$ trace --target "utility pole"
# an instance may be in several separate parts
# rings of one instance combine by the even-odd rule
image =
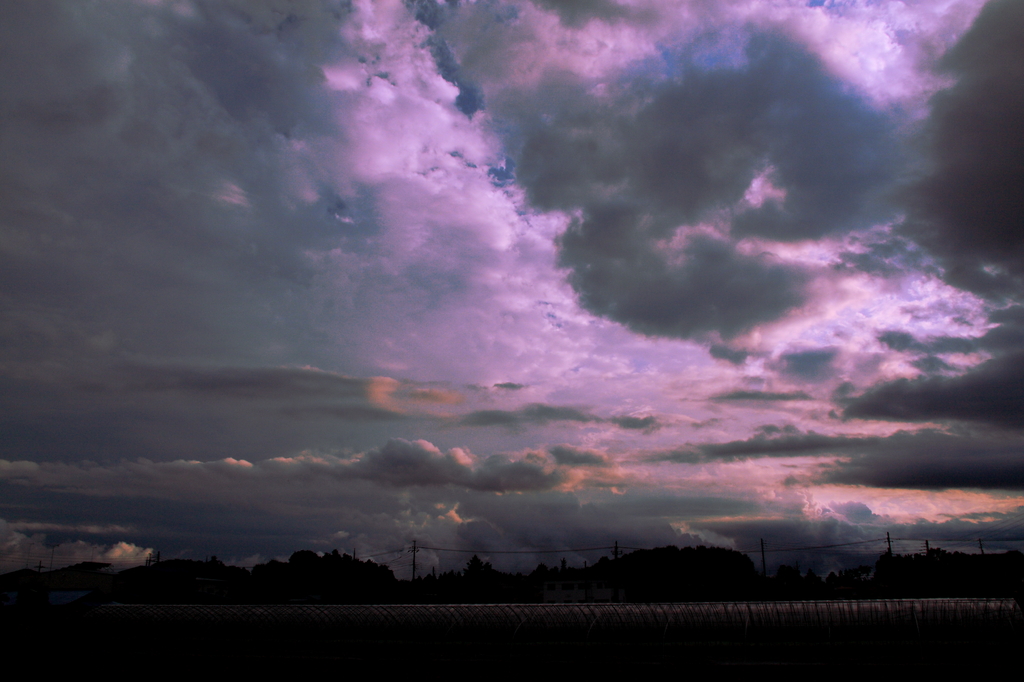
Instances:
[[[982,542],[982,539],[979,538],[978,542],[980,550],[982,555],[984,555],[984,550]]]
[[[54,554],[56,547],[60,546],[60,543],[56,543],[52,544],[48,543],[45,545],[51,549],[51,558],[48,571],[47,584],[48,586],[52,586],[53,575],[52,577]]]
[[[763,539],[760,539],[760,544],[762,563],[762,576],[766,578],[766,568],[765,551],[765,547]]]
[[[617,539],[614,544],[613,553],[613,563],[612,567],[613,585],[613,593],[612,600],[615,604],[620,602],[619,573],[617,561],[620,554]]]
[[[892,550],[890,534],[888,531],[886,539],[888,548],[887,553],[890,556],[892,556]]]
[[[415,581],[416,577],[417,568],[416,563],[416,556],[418,551],[416,539],[415,541],[414,539],[412,549],[412,580]]]

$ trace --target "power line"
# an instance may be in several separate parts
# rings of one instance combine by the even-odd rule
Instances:
[[[615,546],[583,548],[552,549],[544,550],[495,550],[443,548],[419,546],[418,550],[425,550],[481,554],[539,554],[564,553],[609,550],[613,550]],[[619,549],[628,549],[639,550],[648,548],[641,548],[621,547],[620,545]]]

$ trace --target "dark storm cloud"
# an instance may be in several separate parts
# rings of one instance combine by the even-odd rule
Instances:
[[[627,416],[621,416],[617,417],[611,417],[605,421],[612,423],[622,428],[632,430],[638,430],[647,433],[651,433],[659,429],[663,426],[654,416],[639,417]]]
[[[0,33],[5,68],[0,69],[0,158],[0,226],[5,246],[0,252],[0,416],[5,439],[0,456],[32,460],[75,459],[260,457],[335,443],[355,424],[380,425],[403,417],[368,400],[362,380],[288,367],[338,361],[338,346],[320,326],[313,294],[317,268],[309,254],[343,243],[347,226],[335,217],[352,209],[309,164],[310,180],[321,200],[296,201],[294,147],[328,148],[342,132],[334,123],[340,101],[325,86],[320,64],[346,55],[338,30],[348,15],[343,3],[314,3],[279,14],[266,4],[197,3],[193,13],[130,2],[75,4],[42,2],[3,5]],[[353,447],[368,447],[390,434],[377,431]]]
[[[86,458],[104,460],[144,456],[158,460],[178,458],[267,457],[303,447],[331,447],[343,436],[351,442],[353,425],[369,427],[366,438],[378,442],[386,425],[409,419],[404,413],[375,404],[367,397],[371,381],[302,368],[217,368],[176,365],[142,366],[98,362],[92,371],[74,370],[49,376],[0,376],[0,427],[5,435],[0,456],[12,459],[45,460]]]
[[[844,453],[852,448],[868,448],[879,441],[875,437],[845,437],[829,436],[812,432],[802,432],[791,426],[784,427],[762,426],[761,432],[746,440],[710,444],[690,445],[653,454],[647,458],[651,461],[662,461],[682,463],[692,463],[716,461],[730,461],[768,457],[790,457]]]
[[[933,356],[927,356],[911,362],[911,365],[918,369],[923,373],[930,374],[955,371],[956,368],[937,357]]]
[[[934,96],[927,134],[931,163],[924,178],[908,193],[911,210],[905,226],[909,234],[935,254],[946,269],[945,278],[952,284],[991,297],[1024,295],[1024,194],[1020,189],[1024,181],[1024,43],[1020,38],[1024,31],[1024,5],[1015,0],[995,0],[984,7],[971,28],[940,62],[944,73],[957,79],[956,85]]]
[[[535,5],[543,9],[556,12],[562,24],[568,27],[579,28],[593,19],[607,21],[615,21],[637,16],[642,14],[631,7],[622,5],[612,0],[531,0]]]
[[[680,497],[665,495],[640,496],[627,494],[602,505],[611,511],[633,516],[637,516],[697,519],[711,517],[738,515],[757,511],[759,507],[756,503],[746,500],[723,497]]]
[[[632,239],[630,232],[643,222],[640,216],[625,216],[614,209],[596,211],[568,229],[559,239],[560,265],[570,269],[569,281],[579,296],[580,303],[591,312],[623,323],[635,331],[650,336],[690,337],[718,330],[727,339],[758,323],[771,321],[803,302],[801,288],[807,279],[800,271],[774,262],[768,257],[751,257],[736,253],[729,241],[710,238],[694,238],[684,251],[684,265],[674,265],[649,245],[639,241],[618,247],[601,243],[609,232],[615,238]]]
[[[737,365],[741,364],[745,361],[749,354],[745,351],[737,349],[733,349],[723,345],[717,344],[712,344],[709,349],[710,355],[715,358],[725,360],[733,364]]]
[[[880,516],[863,503],[851,502],[832,509],[823,509],[824,515],[818,518],[758,519],[719,520],[690,524],[693,531],[708,530],[733,540],[735,548],[747,550],[760,570],[760,543],[764,541],[768,574],[773,575],[780,564],[798,565],[802,572],[810,568],[821,577],[832,571],[866,565],[872,568],[887,548],[886,531],[891,535],[893,552],[897,554],[920,554],[925,550],[925,540],[931,540],[931,548],[940,547],[949,551],[977,552],[977,537],[992,538],[994,527],[1019,514],[984,513],[985,521],[979,523],[972,521],[970,513],[938,522],[920,520],[910,523],[900,523],[890,517]],[[985,551],[1002,551],[1019,548],[1019,543],[1005,544],[985,539]],[[822,548],[808,551],[792,551],[794,547],[809,547]],[[841,517],[833,516],[832,511],[840,512]]]
[[[559,240],[559,265],[570,270],[569,279],[585,308],[648,335],[691,337],[718,330],[727,339],[802,304],[807,273],[762,254],[738,253],[733,239],[756,235],[784,241],[808,239],[857,227],[884,214],[876,195],[892,173],[892,138],[888,122],[826,75],[817,60],[782,39],[757,35],[750,39],[742,66],[709,69],[687,62],[676,77],[656,82],[637,80],[617,93],[597,97],[584,84],[552,78],[529,99],[539,109],[527,112],[519,101],[504,102],[499,109],[519,122],[517,178],[537,207],[577,212],[579,217]],[[666,245],[678,226],[723,219],[731,224],[728,236],[691,235],[678,246]],[[740,203],[758,174],[786,195]]]
[[[480,410],[471,412],[460,419],[459,423],[466,426],[498,426],[517,427],[534,424],[544,425],[553,422],[563,421],[584,423],[601,422],[600,418],[588,412],[569,407],[548,405],[540,403],[533,403],[514,410]]]
[[[846,418],[879,419],[910,421],[963,420],[1010,428],[1024,428],[1024,353],[1017,352],[997,357],[973,367],[960,377],[923,377],[915,379],[902,379],[874,387],[849,402],[844,412]]]
[[[494,384],[494,387],[506,390],[520,390],[526,387],[525,385],[512,382],[503,382]]]
[[[365,397],[370,381],[315,370],[295,368],[213,368],[128,366],[114,371],[111,383],[128,390],[141,391],[171,391],[210,397],[275,400],[318,397],[350,398]]]
[[[336,243],[339,225],[320,205],[296,206],[287,189],[287,140],[311,139],[335,129],[328,95],[317,61],[342,49],[336,33],[342,16],[323,4],[315,15],[264,27],[255,18],[264,8],[253,5],[251,17],[215,3],[201,3],[193,16],[127,2],[84,5],[42,2],[5,4],[0,29],[6,67],[0,73],[3,172],[0,177],[0,222],[8,247],[0,257],[2,355],[6,360],[62,356],[65,364],[84,347],[145,358],[230,358],[236,363],[267,359],[269,349],[293,348],[297,329],[306,329],[308,312],[293,299],[308,286],[313,274],[307,254],[310,249]]]
[[[666,231],[683,222],[696,222],[742,199],[754,177],[769,165],[775,170],[769,179],[787,193],[782,202],[770,199],[737,214],[736,232],[786,240],[807,239],[862,225],[865,215],[880,210],[871,200],[892,174],[892,138],[887,121],[825,74],[819,62],[796,46],[776,37],[755,36],[749,40],[744,65],[706,70],[695,64],[685,65],[676,78],[654,83],[639,82],[622,91],[623,100],[589,95],[581,84],[550,82],[538,92],[541,119],[525,132],[516,173],[535,203],[545,207],[568,209],[592,203],[601,196],[635,197],[671,214],[656,230]]]
[[[612,462],[606,454],[599,451],[577,447],[570,445],[558,445],[548,449],[548,451],[557,463],[570,466],[597,466],[601,467],[610,466]]]
[[[992,312],[989,316],[989,322],[999,325],[990,330],[978,340],[980,346],[991,351],[1000,353],[1017,350],[1024,350],[1024,307],[1016,306]]]
[[[737,390],[730,392],[714,396],[712,400],[723,401],[797,401],[812,400],[811,396],[803,391],[789,392],[774,392],[743,390]]]
[[[758,434],[746,440],[685,446],[648,455],[647,460],[689,464],[719,461],[725,462],[770,457],[833,457],[832,462],[820,465],[818,472],[802,482],[833,483],[891,488],[943,489],[972,487],[990,489],[1024,489],[1024,440],[1017,436],[988,433],[949,433],[928,429],[915,432],[900,431],[888,436],[832,436],[810,432],[802,432],[791,426],[784,427],[766,426]]]
[[[772,576],[781,564],[792,566],[798,565],[802,573],[809,569],[824,578],[829,572],[865,565],[873,566],[886,547],[884,530],[869,524],[853,524],[832,516],[823,518],[811,520],[805,518],[709,521],[691,525],[694,530],[706,530],[731,539],[738,550],[746,550],[760,572],[761,566],[760,546],[764,542],[766,570]],[[792,547],[820,547],[848,543],[865,543],[828,550],[792,551]],[[887,528],[904,537],[915,537],[908,527],[890,523]],[[932,538],[937,536],[932,528]]]
[[[628,503],[617,508],[614,500],[611,504],[599,502],[583,503],[574,495],[565,492],[529,495],[476,495],[459,504],[460,513],[482,519],[501,519],[500,523],[463,524],[458,531],[459,542],[472,547],[508,548],[608,547],[617,539],[625,545],[624,537],[633,537],[639,546],[658,546],[680,542],[680,536],[668,523],[677,518],[670,513],[688,506],[688,511],[701,515],[700,502],[688,505],[681,501],[675,509],[630,509]],[[561,555],[546,555],[542,559],[550,564],[558,561]],[[581,565],[583,557],[578,557],[574,563]],[[666,511],[664,517],[657,511]]]
[[[946,489],[951,488],[1024,489],[1024,442],[1018,437],[1006,437],[992,434],[960,433],[951,434],[928,430],[920,432],[898,432],[858,451],[846,461],[838,461],[824,469],[820,478],[821,482],[896,488]]]
[[[838,353],[838,349],[832,348],[820,349],[783,354],[780,359],[782,372],[803,380],[812,381],[823,379],[832,373],[832,362]]]
[[[514,410],[476,410],[459,418],[459,425],[477,427],[500,426],[516,429],[532,425],[546,425],[553,422],[610,423],[624,429],[641,431],[645,433],[652,433],[663,425],[653,416],[638,417],[622,416],[603,418],[584,410],[571,407],[550,405],[539,403],[532,403]]]
[[[970,353],[976,351],[979,343],[974,339],[944,336],[927,338],[924,342],[905,332],[889,331],[879,335],[878,340],[893,350],[927,353]]]
[[[941,336],[919,339],[906,332],[888,331],[879,335],[878,340],[893,350],[924,355],[911,363],[927,375],[912,379],[902,379],[877,385],[858,396],[837,396],[837,401],[847,406],[843,415],[849,418],[880,419],[907,421],[962,421],[988,424],[993,426],[1016,429],[1024,426],[1021,411],[1024,406],[1024,391],[1020,388],[1024,377],[1024,311],[1016,306],[992,312],[988,321],[997,325],[978,338],[965,338]],[[961,354],[985,350],[996,356],[956,376],[926,376],[932,374],[954,372],[958,370],[934,354]]]

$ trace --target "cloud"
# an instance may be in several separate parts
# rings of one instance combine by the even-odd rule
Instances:
[[[650,461],[661,461],[683,463],[692,463],[716,461],[731,461],[767,457],[792,457],[840,454],[851,449],[872,447],[879,439],[875,437],[857,437],[831,436],[810,432],[803,433],[791,426],[783,428],[768,426],[762,428],[761,432],[745,440],[685,446],[651,454],[646,458]]]
[[[551,10],[557,13],[561,22],[566,26],[577,28],[592,20],[615,21],[625,19],[639,15],[650,16],[650,13],[643,13],[627,4],[621,4],[613,0],[532,0],[537,7],[544,9]]]
[[[883,520],[880,516],[876,514],[866,505],[860,502],[846,502],[848,503],[832,504],[833,510],[844,516],[849,522],[857,524],[869,524],[876,523]]]
[[[977,341],[981,347],[1000,353],[1017,350],[1024,350],[1024,307],[1014,306],[1001,310],[997,310],[989,314],[989,321],[998,325],[990,330]]]
[[[603,207],[586,214],[559,238],[560,264],[570,270],[568,280],[579,295],[580,304],[595,314],[623,323],[634,331],[645,335],[687,338],[718,331],[725,338],[734,337],[758,323],[771,321],[804,302],[801,290],[808,278],[798,269],[776,263],[769,257],[749,257],[736,252],[727,240],[700,237],[692,239],[682,255],[681,266],[670,263],[642,236],[632,231],[644,222],[644,215]],[[605,237],[625,243],[604,244]],[[624,242],[637,236],[634,243]]]
[[[184,366],[129,366],[116,368],[107,387],[91,386],[95,390],[127,390],[143,392],[177,392],[194,396],[250,400],[290,400],[298,398],[364,398],[368,394],[370,380],[355,378],[309,368],[255,368],[235,367],[203,368]]]
[[[766,401],[770,402],[783,401],[797,401],[812,400],[811,396],[805,392],[801,391],[789,392],[774,392],[743,390],[736,390],[730,392],[713,396],[712,400],[723,401]]]
[[[1018,352],[988,360],[972,368],[962,375],[952,377],[932,376],[915,379],[901,379],[876,386],[849,401],[843,413],[845,418],[880,419],[915,422],[952,420],[974,422],[1015,429],[1024,427],[1024,353]]]
[[[393,439],[384,445],[349,457],[311,453],[251,462],[237,460],[154,462],[143,460],[110,464],[44,463],[0,461],[0,491],[9,510],[19,510],[53,537],[64,537],[85,520],[103,539],[112,534],[131,541],[156,533],[165,557],[199,547],[214,548],[222,554],[253,548],[270,555],[295,551],[297,538],[316,538],[314,546],[333,548],[339,531],[346,532],[346,542],[361,542],[361,552],[403,545],[412,533],[428,545],[482,547],[470,544],[481,524],[499,533],[484,546],[518,549],[550,543],[562,548],[583,537],[592,540],[605,535],[599,545],[609,544],[612,528],[625,541],[650,540],[650,529],[656,525],[663,541],[675,534],[664,520],[620,514],[610,524],[600,505],[586,506],[570,491],[571,484],[592,477],[597,485],[587,484],[591,493],[628,480],[603,453],[566,446],[553,448],[562,462],[542,451],[480,457],[458,447],[443,452],[428,442]],[[533,516],[544,521],[534,526]],[[700,505],[690,504],[690,514]]]
[[[532,403],[515,410],[480,410],[474,411],[460,418],[459,423],[466,426],[505,426],[513,428],[531,424],[545,425],[552,422],[563,421],[585,423],[593,423],[603,421],[599,417],[582,410],[575,408],[549,405],[541,403]]]
[[[547,450],[558,464],[570,466],[591,466],[606,467],[612,464],[611,459],[604,453],[596,450],[581,448],[574,446],[565,444],[552,447]]]
[[[1020,218],[1024,213],[1024,198],[1019,191],[1024,175],[1020,159],[1024,154],[1024,49],[1018,37],[1024,29],[1024,7],[1013,0],[995,0],[986,4],[970,29],[940,61],[943,74],[956,79],[956,84],[933,97],[926,135],[930,162],[923,177],[908,192],[910,212],[904,229],[939,258],[948,282],[989,297],[1020,296],[1024,290],[1024,240],[1021,235]]]
[[[715,358],[725,360],[733,364],[737,365],[741,364],[745,361],[749,354],[743,350],[728,348],[730,347],[718,344],[712,344],[709,349],[710,355]]]
[[[1024,485],[1024,466],[1019,455],[1023,443],[1018,436],[970,432],[950,433],[929,429],[914,432],[901,431],[885,436],[829,435],[787,427],[768,426],[748,439],[718,443],[693,444],[648,454],[646,461],[690,464],[739,461],[766,458],[815,457],[822,461],[791,479],[794,485],[812,485],[825,483],[868,486],[880,488],[911,488],[937,490],[953,488],[976,488],[1000,490],[1020,490]]]
[[[30,524],[7,521],[0,517],[0,573],[4,573],[31,565],[34,569],[38,562],[48,569],[51,565],[55,569],[84,561],[92,561],[111,564],[115,571],[142,564],[147,557],[155,554],[155,549],[121,541],[100,545],[80,540],[57,543],[49,543],[50,536],[43,535],[40,531],[81,533],[99,533],[105,530],[93,528],[69,528],[47,524]],[[122,528],[115,527],[106,530],[114,534],[124,532]],[[26,531],[34,533],[30,536]]]
[[[479,86],[466,79],[448,42],[436,33],[432,33],[424,43],[434,60],[439,74],[447,81],[458,87],[459,91],[454,103],[459,110],[470,118],[478,111],[484,108],[483,93]],[[406,5],[418,21],[432,30],[439,29],[456,6],[438,3],[433,0],[406,0]]]
[[[930,338],[924,341],[919,340],[909,333],[896,331],[887,331],[878,335],[878,340],[893,350],[927,353],[970,353],[976,351],[978,344],[977,340],[968,338],[944,336]]]
[[[891,488],[953,489],[974,488],[1001,490],[1024,490],[1024,464],[1019,456],[1023,444],[1019,438],[969,432],[949,434],[932,430],[918,432],[898,432],[863,448],[855,448],[849,460],[839,460],[821,470],[819,481],[823,482]]]
[[[489,457],[476,466],[468,454],[457,449],[445,454],[426,441],[410,442],[394,438],[385,446],[368,452],[346,469],[345,473],[395,487],[459,485],[474,490],[501,492],[508,491],[549,490],[564,482],[566,476],[543,460],[531,459],[513,460],[497,455]]]
[[[29,340],[46,327],[44,352],[67,354],[87,339],[104,340],[106,350],[142,357],[231,357],[244,362],[289,338],[306,311],[281,304],[314,276],[305,252],[329,244],[338,227],[322,207],[295,201],[292,148],[282,140],[311,140],[335,130],[328,91],[321,86],[320,60],[344,50],[337,33],[341,17],[307,4],[307,14],[263,32],[230,7],[212,4],[193,14],[126,2],[102,8],[71,8],[61,3],[42,2],[8,9],[1,36],[13,65],[2,74],[6,105],[0,113],[7,134],[1,143],[6,172],[0,180],[0,221],[12,247],[3,251],[3,275],[6,354],[33,353]]]
[[[637,430],[646,433],[651,433],[663,427],[656,417],[649,415],[644,417],[626,416],[612,417],[606,420],[624,429]]]
[[[555,422],[598,423],[611,423],[623,429],[641,431],[645,433],[651,433],[661,428],[662,424],[652,415],[642,417],[632,416],[619,416],[604,418],[595,415],[588,411],[572,407],[549,405],[541,403],[532,403],[513,410],[476,410],[459,418],[458,423],[463,426],[479,427],[502,426],[517,429],[532,425],[545,425]]]
[[[5,67],[0,73],[0,434],[0,496],[19,533],[47,533],[47,542],[123,543],[191,556],[289,553],[304,544],[330,551],[340,537],[370,554],[414,539],[467,549],[580,546],[576,542],[649,544],[733,537],[685,528],[726,515],[803,515],[802,507],[759,504],[765,479],[792,481],[771,493],[793,500],[827,479],[927,486],[1013,481],[1015,436],[982,430],[960,466],[953,455],[964,440],[878,436],[885,424],[848,423],[863,432],[827,436],[810,386],[841,371],[849,386],[863,387],[912,365],[941,375],[930,385],[947,407],[908,391],[913,414],[964,414],[950,394],[980,377],[997,392],[1024,340],[1020,308],[981,313],[986,303],[933,281],[940,269],[906,232],[894,235],[886,188],[906,173],[901,142],[937,77],[919,69],[954,40],[978,1],[960,0],[940,8],[858,2],[813,9],[799,3],[504,2],[145,2],[67,3],[42,1],[5,7],[0,33]],[[977,99],[967,76],[934,101],[933,142],[946,101]],[[849,409],[886,388],[880,385],[855,398],[853,388],[832,398]],[[934,219],[923,202],[910,207],[907,227]],[[669,468],[643,460],[649,453],[683,463]],[[947,166],[914,165],[926,180]],[[994,365],[949,369],[991,355]],[[1011,393],[992,403],[1010,415]],[[794,425],[749,428],[782,417]],[[716,441],[688,444],[679,432]]]
[[[835,348],[825,348],[812,350],[794,352],[781,355],[782,373],[807,381],[815,381],[820,380],[832,374],[832,363],[839,351]]]
[[[807,272],[763,254],[747,254],[736,249],[735,238],[755,236],[784,241],[806,239],[860,227],[882,211],[875,195],[892,174],[892,138],[885,117],[871,110],[825,74],[817,60],[781,38],[752,34],[738,65],[708,67],[692,55],[681,55],[666,78],[637,79],[596,96],[591,85],[556,76],[502,108],[501,114],[515,122],[516,176],[536,208],[568,211],[578,216],[559,240],[559,261],[585,308],[646,335],[688,338],[718,330],[726,338],[776,318],[803,303]],[[675,233],[680,226],[717,225],[711,232]],[[528,94],[535,108],[525,112],[521,99]]]
[[[6,434],[4,457],[63,461],[70,451],[85,459],[132,458],[144,452],[149,458],[164,460],[187,456],[199,459],[266,457],[305,447],[329,447],[339,438],[347,438],[350,446],[358,443],[352,428],[365,429],[365,437],[378,442],[385,426],[412,419],[431,419],[420,407],[435,404],[415,392],[429,389],[410,382],[393,381],[393,394],[383,401],[374,390],[381,380],[350,377],[313,368],[275,367],[208,367],[179,364],[127,364],[101,359],[93,366],[62,368],[51,376],[0,375],[0,426]]]

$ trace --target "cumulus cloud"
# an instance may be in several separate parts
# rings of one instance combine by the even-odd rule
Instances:
[[[459,485],[470,489],[500,492],[509,491],[549,490],[564,482],[565,476],[546,461],[535,457],[514,460],[498,455],[492,455],[476,465],[472,456],[457,448],[445,454],[426,441],[411,442],[395,439],[383,447],[369,452],[345,469],[347,474],[393,486]]]
[[[667,77],[636,80],[595,93],[594,86],[563,75],[542,83],[523,105],[523,93],[500,112],[516,124],[517,178],[536,207],[578,213],[578,217],[559,240],[559,259],[585,308],[649,335],[689,337],[716,331],[729,338],[759,323],[773,320],[803,302],[807,274],[798,267],[736,249],[735,239],[751,235],[789,242],[860,227],[883,214],[876,195],[892,173],[892,139],[887,120],[834,82],[813,57],[780,38],[754,34],[735,65],[726,54],[712,67],[691,55],[682,55]],[[721,232],[687,234],[674,246],[678,227],[717,223]]]
[[[445,453],[425,440],[409,441],[394,437],[383,446],[349,456],[307,453],[289,457],[277,457],[256,462],[231,458],[205,462],[190,460],[155,462],[143,459],[105,467],[88,464],[54,463],[0,460],[0,479],[28,486],[40,486],[55,490],[75,491],[102,496],[126,494],[159,497],[178,494],[175,488],[181,478],[190,479],[197,495],[216,494],[219,487],[233,481],[238,485],[273,485],[276,479],[308,480],[319,476],[327,480],[362,480],[394,488],[447,486],[489,492],[516,492],[554,489],[567,482],[571,467],[588,466],[610,467],[613,463],[606,454],[569,445],[555,446],[549,453],[532,450],[518,456],[499,454],[479,458],[463,448],[453,448]],[[241,491],[238,502],[254,491]],[[226,492],[234,500],[235,493]]]
[[[250,463],[243,460],[154,462],[143,460],[107,465],[0,461],[0,486],[12,510],[43,500],[48,510],[34,526],[60,538],[74,531],[70,518],[107,519],[92,530],[101,537],[121,535],[131,540],[159,528],[165,557],[198,544],[220,546],[225,553],[255,546],[269,554],[294,551],[297,537],[316,536],[316,547],[333,542],[340,529],[347,539],[382,549],[417,536],[444,546],[509,548],[564,546],[585,538],[604,546],[616,538],[647,542],[658,536],[662,544],[676,536],[664,517],[700,514],[714,504],[731,509],[727,501],[705,504],[680,498],[675,508],[617,513],[604,510],[604,502],[584,504],[570,489],[588,477],[594,480],[584,486],[592,490],[629,484],[629,478],[602,452],[568,445],[514,455],[479,457],[457,447],[444,452],[427,442],[394,439],[382,446],[350,457],[311,453]],[[480,537],[481,528],[488,528],[487,537]],[[547,519],[539,527],[534,517]]]
[[[123,533],[125,529],[117,527],[103,529],[92,527],[68,527],[57,524],[29,524],[7,521],[0,517],[0,573],[27,567],[36,568],[40,563],[45,569],[58,568],[84,561],[108,563],[116,570],[142,564],[148,556],[155,554],[154,548],[139,546],[129,542],[119,541],[108,544],[97,544],[81,540],[77,540],[55,543],[49,541],[57,537],[64,538],[66,533],[77,534]]]
[[[911,211],[905,227],[907,232],[938,256],[945,269],[945,279],[956,285],[990,297],[1021,296],[1024,271],[1024,243],[1021,238],[1020,221],[1024,211],[1024,201],[1019,190],[1024,174],[1020,160],[1024,154],[1024,50],[1018,38],[1024,28],[1024,7],[1012,0],[997,0],[987,3],[968,32],[939,62],[944,74],[957,80],[953,86],[937,94],[932,101],[927,133],[930,156],[924,175],[909,192]]]
[[[997,309],[935,280],[943,271],[952,283],[1004,222],[988,222],[976,249],[944,245],[962,198],[941,184],[958,177],[953,121],[966,120],[965,146],[984,149],[1000,134],[972,125],[970,102],[986,103],[986,122],[1012,119],[1014,82],[992,65],[1015,51],[999,38],[1001,17],[1017,16],[1007,2],[992,2],[971,34],[943,61],[953,85],[935,99],[927,132],[932,157],[898,199],[908,221],[895,227],[885,190],[906,171],[902,139],[942,76],[922,70],[955,39],[979,4],[778,3],[534,2],[224,1],[67,3],[43,1],[4,6],[0,156],[0,493],[13,531],[106,549],[122,543],[183,554],[287,554],[307,539],[319,550],[340,538],[383,552],[416,537],[443,546],[514,549],[628,541],[636,546],[740,537],[685,525],[729,515],[804,514],[799,506],[763,508],[758,477],[720,480],[723,497],[674,495],[710,470],[786,471],[790,498],[810,484],[951,486],[957,475],[980,486],[1014,485],[1013,438],[984,431],[959,466],[954,433],[880,436],[885,425],[846,421],[856,433],[832,435],[814,395],[847,380],[832,400],[877,419],[948,420],[1015,428],[1013,380],[1024,339],[1020,308]],[[997,286],[969,285],[982,293],[1012,290],[1012,257],[978,266]],[[857,391],[915,368],[938,376]],[[851,506],[846,521],[872,519]],[[985,99],[989,83],[1008,97]],[[953,404],[961,388],[971,406]]]

